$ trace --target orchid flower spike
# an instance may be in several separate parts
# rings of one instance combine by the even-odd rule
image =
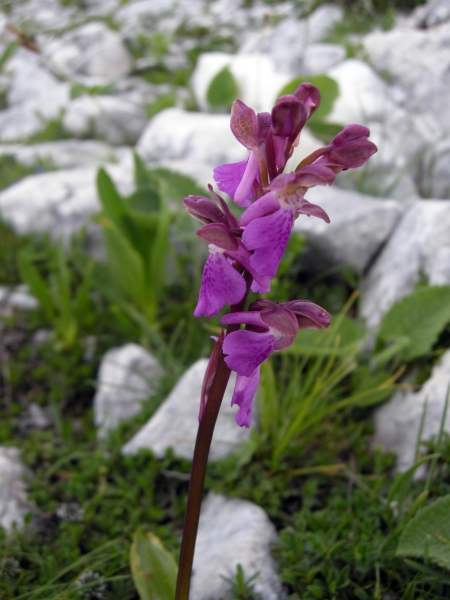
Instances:
[[[272,352],[277,352],[290,346],[293,342],[299,329],[306,329],[310,328],[319,329],[328,327],[330,320],[330,315],[321,307],[307,300],[296,300],[282,305],[264,298],[251,304],[249,312],[240,312],[230,313],[221,318],[221,322],[225,324],[246,324],[246,329],[235,331],[227,335],[223,343],[223,351],[226,356],[225,361],[232,370],[236,371],[238,375],[231,405],[238,404],[240,408],[236,416],[237,425],[249,427],[251,422],[252,404],[259,380],[259,368],[262,362],[266,361]]]

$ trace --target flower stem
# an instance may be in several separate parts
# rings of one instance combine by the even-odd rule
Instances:
[[[221,352],[211,386],[208,392],[208,397],[199,426],[195,446],[189,486],[184,526],[180,554],[175,600],[188,600],[195,547],[208,459],[211,442],[216,422],[224,394],[227,386],[231,371],[224,361],[224,354]],[[230,312],[238,312],[245,308],[252,278],[246,271],[244,275],[247,285],[247,290],[242,300],[237,305],[231,306]],[[239,329],[240,325],[230,325],[227,330],[227,334]]]

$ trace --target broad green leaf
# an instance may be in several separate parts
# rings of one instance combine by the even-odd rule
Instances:
[[[158,183],[154,176],[149,171],[140,156],[135,151],[134,155],[135,175],[136,190],[128,199],[129,204],[134,210],[149,213],[157,212],[160,207],[160,196],[158,188]]]
[[[321,102],[319,107],[308,121],[308,125],[314,122],[323,121],[325,117],[330,114],[334,103],[339,95],[339,87],[337,81],[326,75],[318,75],[307,78],[300,77],[293,80],[284,86],[280,91],[276,98],[286,94],[293,94],[297,88],[301,83],[308,82],[312,84],[318,88],[321,94]]]
[[[413,518],[406,525],[400,537],[396,552],[397,556],[407,556],[422,557],[427,560],[435,563],[450,570],[450,495],[446,495],[424,508]]]
[[[329,123],[315,119],[315,112],[309,121],[308,119],[307,125],[311,131],[314,135],[316,137],[327,144],[329,144],[336,135],[342,131],[343,126],[335,123]]]
[[[397,474],[390,490],[388,497],[388,501],[391,502],[395,500],[401,505],[406,497],[416,471],[418,467],[439,455],[429,455],[418,460],[405,472]]]
[[[109,265],[112,273],[118,284],[141,308],[145,307],[146,302],[145,291],[145,276],[143,260],[119,229],[115,224],[109,221],[103,221],[102,223],[105,247]]]
[[[418,289],[411,295],[396,303],[385,316],[380,326],[377,340],[385,343],[407,337],[411,342],[404,348],[402,356],[404,360],[408,361],[428,353],[441,332],[450,321],[450,286],[432,287],[426,286]]]
[[[194,179],[184,174],[183,174],[163,168],[159,168],[151,171],[152,175],[165,183],[163,190],[168,196],[165,200],[171,200],[181,207],[182,200],[189,195],[206,195],[207,191],[200,186],[198,184]]]
[[[173,557],[164,547],[159,538],[149,532],[145,533],[139,531],[134,534],[130,554],[131,571],[135,585],[139,593],[141,600],[173,600],[175,596],[177,572],[177,566]]]
[[[49,320],[53,321],[55,314],[54,304],[53,299],[47,284],[41,276],[28,255],[25,250],[19,253],[18,264],[21,278],[29,287],[31,294],[36,297]]]
[[[217,110],[230,110],[233,102],[239,95],[239,88],[237,83],[228,66],[225,66],[212,80],[207,91],[207,100],[211,108]]]
[[[126,203],[118,192],[114,183],[106,171],[102,168],[100,168],[97,177],[97,188],[100,200],[106,216],[119,227],[121,227],[124,216],[127,215],[128,211]]]

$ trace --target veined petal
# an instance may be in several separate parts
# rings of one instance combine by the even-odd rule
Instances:
[[[264,328],[264,329],[268,330],[269,326],[262,321],[260,312],[252,311],[242,311],[240,312],[235,312],[229,313],[225,315],[221,318],[221,322],[228,325],[233,324],[242,324],[251,325]]]
[[[252,407],[253,401],[260,379],[260,367],[258,366],[248,377],[241,375],[237,376],[233,395],[231,405],[237,404],[240,408],[236,414],[236,421],[237,425],[249,428],[251,424],[252,414]]]
[[[294,220],[294,213],[290,210],[280,209],[274,213],[254,220],[245,228],[242,239],[246,247],[254,252],[250,259],[251,264],[257,272],[270,278],[274,277],[287,244],[292,228]]]
[[[277,210],[280,208],[280,202],[276,193],[270,192],[260,198],[244,211],[240,219],[240,225],[244,227],[248,225],[252,220],[259,218]]]
[[[223,192],[227,193],[230,197],[234,199],[236,191],[244,175],[248,160],[248,156],[246,159],[240,162],[220,165],[213,170],[213,176],[219,189]]]
[[[226,335],[223,346],[223,351],[226,355],[225,360],[226,364],[240,375],[250,377],[253,371],[263,362],[268,358],[277,343],[277,339],[271,333],[259,333],[246,330],[239,330]]]
[[[241,100],[236,99],[233,103],[231,111],[231,118],[230,123],[231,131],[239,142],[248,149],[251,149],[257,146],[258,142],[258,121],[255,111],[246,105]]]
[[[228,304],[237,304],[244,296],[246,289],[246,284],[244,278],[234,269],[221,250],[210,244],[209,249],[211,253],[207,260],[204,268],[198,302],[194,312],[194,316],[198,317],[202,315],[209,317],[216,315],[222,307]]]
[[[236,204],[243,206],[247,206],[251,203],[249,201],[253,184],[259,173],[259,168],[258,151],[251,151],[243,176],[236,190],[233,198]]]
[[[317,329],[326,328],[329,326],[331,318],[328,312],[318,305],[310,301],[299,299],[282,304],[295,314],[299,329]]]

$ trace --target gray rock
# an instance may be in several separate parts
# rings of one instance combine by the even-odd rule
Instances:
[[[370,160],[364,169],[350,170],[345,175],[348,184],[362,180],[368,193],[402,199],[406,196],[417,195],[411,173],[419,155],[423,151],[424,143],[415,130],[414,124],[401,104],[403,97],[399,91],[390,87],[363,61],[355,59],[348,59],[326,73],[338,82],[339,96],[334,103],[332,111],[327,117],[328,122],[344,125],[358,123],[366,125],[370,130],[370,139],[378,146],[378,151]]]
[[[149,122],[137,144],[137,150],[145,161],[150,162],[169,160],[185,160],[200,163],[214,167],[224,162],[236,162],[244,159],[246,155],[246,150],[234,137],[230,129],[230,115],[217,115],[188,112],[178,108],[171,108],[160,112]]]
[[[40,305],[36,298],[29,293],[29,289],[27,285],[18,285],[15,289],[11,289],[4,286],[0,286],[0,307],[7,311],[12,309],[25,310],[35,310]]]
[[[47,232],[54,237],[62,236],[67,239],[71,234],[85,224],[90,216],[100,209],[95,183],[97,172],[96,166],[58,171],[29,176],[0,192],[0,217],[19,234]],[[120,192],[128,195],[134,188],[132,158],[130,154],[124,161],[116,165],[104,165],[116,183]]]
[[[10,80],[7,96],[9,107],[4,110],[0,111],[0,141],[16,141],[23,140],[42,130],[49,120],[58,118],[62,110],[69,100],[70,87],[68,83],[59,81],[46,69],[39,64],[39,60],[31,53],[21,50],[6,62],[5,70]]]
[[[417,178],[419,182],[421,195],[427,198],[437,198],[446,199],[450,198],[450,136],[445,139],[429,146],[422,156],[419,172]]]
[[[417,7],[413,12],[409,19],[412,26],[427,29],[446,22],[450,20],[450,0],[429,0],[425,4]]]
[[[376,326],[394,303],[411,293],[422,277],[426,277],[430,285],[450,285],[450,202],[439,200],[415,201],[405,213],[391,237],[370,269],[363,284],[361,309],[369,328]]]
[[[44,409],[36,403],[31,403],[24,414],[19,417],[19,427],[22,431],[26,431],[28,429],[37,429],[41,430],[52,426],[52,420],[49,411]]]
[[[439,433],[450,379],[450,351],[447,351],[433,369],[430,379],[423,384],[422,388],[418,391],[403,390],[398,392],[384,405],[375,412],[375,430],[374,445],[380,445],[386,452],[395,452],[397,456],[396,466],[398,471],[406,471],[414,462],[416,445],[422,417],[425,412],[421,441],[428,441]],[[450,411],[448,411],[444,425],[444,431],[450,433]]]
[[[7,144],[0,145],[0,156],[12,156],[18,162],[24,165],[33,166],[39,163],[46,162],[51,166],[62,169],[66,168],[86,166],[92,166],[96,164],[103,164],[107,162],[114,162],[120,160],[122,155],[121,150],[100,141],[94,140],[82,140],[68,139],[29,145]]]
[[[207,112],[210,108],[207,99],[207,94],[210,84],[216,75],[225,67],[229,67],[230,71],[234,77],[239,88],[238,96],[244,103],[253,108],[256,112],[271,111],[277,97],[284,86],[292,79],[291,75],[281,73],[270,57],[263,54],[243,54],[233,55],[219,52],[200,54],[191,82],[193,91],[200,109]]]
[[[449,134],[450,124],[450,105],[447,100],[448,91],[450,83],[450,55],[448,48],[450,41],[450,28],[444,24],[429,30],[394,29],[387,32],[375,32],[365,37],[364,46],[370,60],[379,73],[389,73],[391,83],[401,88],[404,95],[404,107],[412,120],[416,131],[426,142],[432,144]]]
[[[63,126],[70,133],[76,137],[82,137],[91,136],[105,141],[114,145],[134,145],[143,131],[147,122],[143,109],[130,102],[114,96],[91,96],[85,95],[72,100],[67,106],[63,119]]]
[[[131,418],[140,412],[143,401],[154,395],[161,375],[161,368],[157,360],[144,348],[134,343],[130,343],[120,347],[109,350],[102,359],[98,374],[98,387],[93,401],[94,417],[98,438],[103,438],[118,426],[121,421]]]
[[[264,600],[277,600],[284,597],[281,583],[278,576],[274,560],[270,552],[271,548],[277,541],[276,530],[263,509],[251,502],[235,498],[229,498],[211,493],[203,502],[193,566],[193,574],[190,592],[191,600],[214,600],[228,596],[230,585],[222,577],[234,580],[238,563],[242,566],[245,577],[249,578],[259,572],[254,582],[254,592]]]
[[[392,200],[378,199],[355,192],[342,190],[336,187],[325,187],[319,186],[308,191],[307,197],[310,202],[320,205],[328,214],[331,222],[328,224],[318,218],[301,216],[295,221],[294,231],[306,236],[307,243],[305,252],[302,256],[302,265],[306,270],[317,272],[330,267],[340,265],[347,266],[361,274],[389,236],[400,218],[405,207],[402,203]]]
[[[336,44],[310,44],[305,50],[303,61],[303,73],[311,76],[324,73],[328,70],[342,62],[346,57],[346,50],[343,46]]]
[[[198,417],[202,384],[205,371],[208,363],[208,359],[200,359],[189,368],[180,379],[168,397],[147,423],[122,449],[123,455],[136,454],[141,448],[150,449],[159,457],[163,457],[168,448],[173,448],[175,455],[183,458],[192,459],[194,447],[198,426]],[[235,409],[230,407],[232,394],[234,387],[235,377],[232,372],[217,421],[211,448],[209,459],[214,461],[225,457],[239,446],[243,442],[249,439],[250,434],[248,429],[238,427],[235,422]]]
[[[304,68],[303,61],[307,46],[321,41],[329,34],[336,23],[342,18],[343,14],[341,7],[329,4],[320,6],[306,19],[297,20],[291,17],[280,21],[276,26],[260,28],[257,32],[249,32],[240,50],[242,54],[265,53],[270,56],[277,70],[292,76],[302,74]]]
[[[128,75],[132,68],[132,60],[118,33],[109,29],[105,23],[98,21],[85,24],[70,31],[46,45],[45,54],[49,59],[54,68],[59,72],[71,75],[78,74],[109,79],[116,79]]]
[[[25,474],[25,470],[20,461],[20,450],[10,447],[0,447],[0,526],[8,533],[12,533],[14,526],[20,529],[23,527],[25,515],[32,510],[32,506],[27,499],[25,485],[23,479]]]

